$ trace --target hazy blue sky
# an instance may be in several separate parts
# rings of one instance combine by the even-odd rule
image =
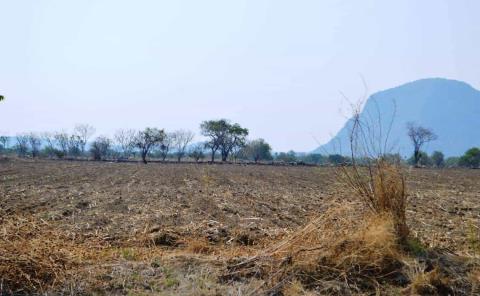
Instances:
[[[0,131],[12,134],[19,132],[70,129],[76,123],[91,123],[102,134],[111,134],[119,127],[142,128],[146,126],[164,127],[168,130],[183,128],[197,132],[201,120],[226,117],[248,127],[252,137],[263,137],[278,151],[292,149],[307,152],[317,147],[316,139],[323,144],[344,125],[346,105],[339,91],[356,100],[364,93],[360,74],[365,78],[370,93],[421,78],[442,77],[463,80],[480,89],[480,1],[442,0],[352,1],[282,1],[198,0],[184,1],[138,0],[134,1],[108,0],[0,0],[0,93],[6,97],[0,108]]]

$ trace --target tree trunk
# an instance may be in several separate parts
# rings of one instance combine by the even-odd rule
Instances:
[[[228,157],[228,153],[229,155],[228,151],[227,151],[224,149],[221,150],[222,162],[226,162]]]
[[[146,164],[147,164],[147,160],[146,159],[147,153],[143,152],[142,153],[141,155],[143,163]]]
[[[211,159],[212,164],[213,163],[215,158],[215,152],[217,152],[213,149],[212,148]]]
[[[418,166],[420,155],[420,151],[416,149],[415,148],[414,155],[414,163],[415,161],[414,165],[415,167],[419,167]]]

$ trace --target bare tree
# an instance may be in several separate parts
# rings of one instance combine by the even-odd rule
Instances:
[[[93,159],[97,161],[104,160],[107,158],[108,154],[111,144],[111,140],[108,138],[104,136],[98,136],[92,144],[90,148],[90,151],[93,157]]]
[[[408,135],[414,147],[414,163],[417,167],[420,159],[422,146],[427,143],[436,140],[438,137],[431,129],[425,128],[414,123],[410,122],[406,124],[407,126]]]
[[[204,158],[205,157],[204,150],[205,145],[204,143],[200,143],[192,146],[190,150],[189,156],[195,160],[197,162],[199,162],[199,160]]]
[[[171,147],[173,143],[174,135],[173,133],[166,133],[164,138],[160,145],[159,150],[162,161],[165,161],[166,157],[167,157]]]
[[[69,143],[69,135],[65,132],[57,132],[53,135],[55,143],[58,148],[57,148],[59,151],[58,155],[60,158],[64,157],[68,155]]]
[[[85,150],[85,147],[88,142],[88,141],[95,133],[95,129],[93,126],[86,124],[77,124],[74,129],[74,136],[78,137],[78,142],[81,154],[84,154]]]
[[[43,141],[45,144],[45,150],[48,156],[51,157],[52,157],[57,154],[56,152],[55,143],[56,145],[55,141],[54,134],[50,132],[45,132],[41,134],[41,137]]]
[[[17,141],[15,148],[16,151],[18,156],[23,157],[25,157],[26,156],[28,152],[28,148],[29,142],[28,135],[22,134],[17,134],[16,137],[16,143]]]
[[[39,135],[35,133],[32,132],[27,135],[26,135],[32,156],[34,158],[38,157],[41,146],[41,139]]]
[[[156,128],[147,128],[144,130],[138,132],[135,138],[135,146],[139,148],[141,155],[143,163],[147,163],[146,158],[151,149],[160,144],[163,140],[165,136],[164,129],[160,130]]]
[[[9,138],[8,136],[0,136],[0,143],[1,149],[6,149],[8,148]]]
[[[195,135],[193,132],[184,130],[176,130],[172,135],[172,140],[174,147],[176,151],[177,159],[178,162],[180,162],[182,157],[186,154],[186,149],[188,145],[193,139]]]
[[[136,131],[132,129],[120,129],[115,132],[114,137],[115,143],[118,147],[120,150],[122,157],[123,158],[127,158],[131,156],[135,147],[135,143]]]
[[[82,138],[78,135],[77,134],[73,134],[69,136],[68,141],[68,151],[69,155],[76,157],[82,154],[83,154],[83,152],[85,145]]]

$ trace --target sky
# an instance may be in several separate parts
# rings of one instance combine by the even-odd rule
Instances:
[[[0,107],[0,132],[13,135],[19,132],[69,130],[77,123],[88,123],[96,127],[97,135],[112,135],[117,128],[159,127],[167,130],[188,129],[197,133],[196,140],[202,140],[198,125],[204,120],[226,118],[250,129],[250,138],[264,138],[277,151],[309,151],[326,142],[343,126],[348,115],[348,104],[344,96],[355,101],[369,94],[421,78],[442,77],[465,81],[480,90],[480,0],[428,0],[366,1],[319,0],[315,1],[257,0],[214,1],[110,0],[0,0],[0,94],[6,96]]]

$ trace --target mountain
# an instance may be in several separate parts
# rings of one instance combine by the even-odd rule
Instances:
[[[430,153],[436,150],[442,151],[446,156],[458,156],[463,154],[468,148],[480,146],[480,92],[464,82],[439,78],[431,78],[414,81],[394,88],[379,92],[369,97],[360,115],[361,120],[368,122],[378,137],[381,127],[383,134],[381,138],[385,140],[386,131],[391,124],[391,131],[388,138],[388,146],[392,153],[399,153],[403,156],[410,156],[412,152],[412,146],[408,137],[406,126],[408,122],[414,122],[419,125],[434,131],[438,139],[425,145],[422,150]],[[337,153],[346,155],[350,153],[349,144],[349,133],[353,122],[351,118],[340,131],[327,143],[314,150],[314,153],[328,154]]]

